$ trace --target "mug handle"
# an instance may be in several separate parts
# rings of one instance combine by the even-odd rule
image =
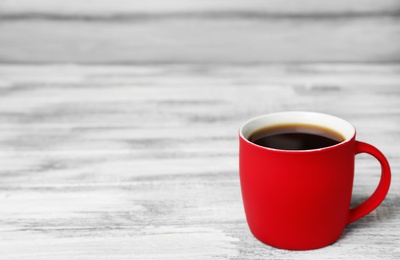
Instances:
[[[381,166],[381,178],[378,186],[374,192],[369,198],[359,205],[354,208],[350,209],[347,225],[363,217],[368,214],[380,205],[384,199],[387,194],[389,190],[391,179],[391,173],[389,164],[387,160],[383,154],[379,150],[373,146],[364,142],[356,141],[355,154],[363,153],[367,153],[371,155],[376,158],[379,162]]]

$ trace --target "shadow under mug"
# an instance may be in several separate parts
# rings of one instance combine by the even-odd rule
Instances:
[[[277,248],[295,250],[306,250],[320,248],[331,244],[338,240],[344,230],[345,226],[368,214],[381,204],[389,190],[391,177],[389,163],[383,154],[377,149],[367,143],[356,141],[356,130],[351,124],[344,120],[330,115],[311,112],[283,112],[263,115],[249,120],[240,128],[239,135],[240,147],[239,151],[240,179],[243,201],[248,224],[251,231],[256,238],[265,243]],[[335,145],[319,149],[307,150],[282,150],[269,148],[257,145],[248,140],[249,136],[256,131],[266,127],[287,124],[307,124],[331,129],[341,134],[346,139]],[[381,164],[381,178],[378,186],[372,195],[357,207],[350,209],[354,176],[354,167],[355,155],[361,153],[367,153],[373,155]]]

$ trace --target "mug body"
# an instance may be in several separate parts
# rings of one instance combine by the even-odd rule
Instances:
[[[282,112],[262,116],[251,119],[242,126],[239,133],[240,145],[239,155],[240,179],[243,200],[247,221],[250,229],[254,236],[266,244],[283,249],[301,250],[316,249],[333,243],[340,237],[348,221],[354,175],[355,141],[355,129],[349,122],[333,116],[309,112]],[[344,141],[332,146],[319,149],[307,150],[280,150],[257,145],[248,140],[249,136],[257,130],[265,127],[286,124],[307,124],[331,129],[339,133],[344,137]]]

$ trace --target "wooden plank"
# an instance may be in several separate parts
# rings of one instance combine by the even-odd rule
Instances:
[[[369,0],[338,0],[333,3],[332,1],[300,0],[249,0],[245,2],[225,0],[150,0],[146,1],[132,0],[115,0],[111,2],[106,0],[96,0],[95,4],[90,1],[71,0],[67,2],[60,0],[12,0],[14,1],[0,0],[0,14],[22,14],[30,13],[53,14],[90,14],[94,15],[109,14],[132,13],[168,13],[181,12],[244,11],[257,11],[273,13],[294,14],[301,14],[320,13],[324,14],[335,13],[369,14],[372,13],[395,13],[399,11],[399,2],[395,0],[383,0],[379,1]]]
[[[183,259],[396,259],[400,257],[400,232],[395,227],[400,224],[400,180],[396,174],[400,169],[397,140],[400,133],[400,72],[400,65],[313,65],[214,66],[193,65],[145,66],[0,65],[0,259]],[[344,118],[357,126],[359,139],[374,144],[387,155],[393,169],[393,184],[387,199],[376,211],[348,227],[339,242],[320,250],[299,252],[277,250],[259,242],[249,233],[243,210],[239,185],[237,161],[237,131],[242,122],[253,116],[281,110],[309,110],[330,113]],[[353,205],[358,204],[370,195],[375,188],[379,178],[379,168],[375,159],[361,155],[357,158]]]
[[[298,1],[263,1],[255,0],[244,3],[228,1],[172,1],[168,3],[157,1],[99,1],[94,5],[84,1],[30,1],[0,1],[0,63],[88,63],[92,64],[183,63],[203,63],[236,64],[290,62],[372,62],[385,63],[398,62],[400,58],[400,50],[398,46],[400,32],[399,3],[393,0],[379,1],[356,0],[335,2],[306,0]]]

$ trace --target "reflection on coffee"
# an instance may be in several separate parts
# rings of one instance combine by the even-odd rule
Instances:
[[[270,148],[284,150],[307,150],[318,149],[335,145],[345,140],[345,139],[342,135],[331,129],[318,126],[302,124],[289,124],[285,125],[281,125],[265,127],[258,130],[251,134],[248,140],[258,145]]]

